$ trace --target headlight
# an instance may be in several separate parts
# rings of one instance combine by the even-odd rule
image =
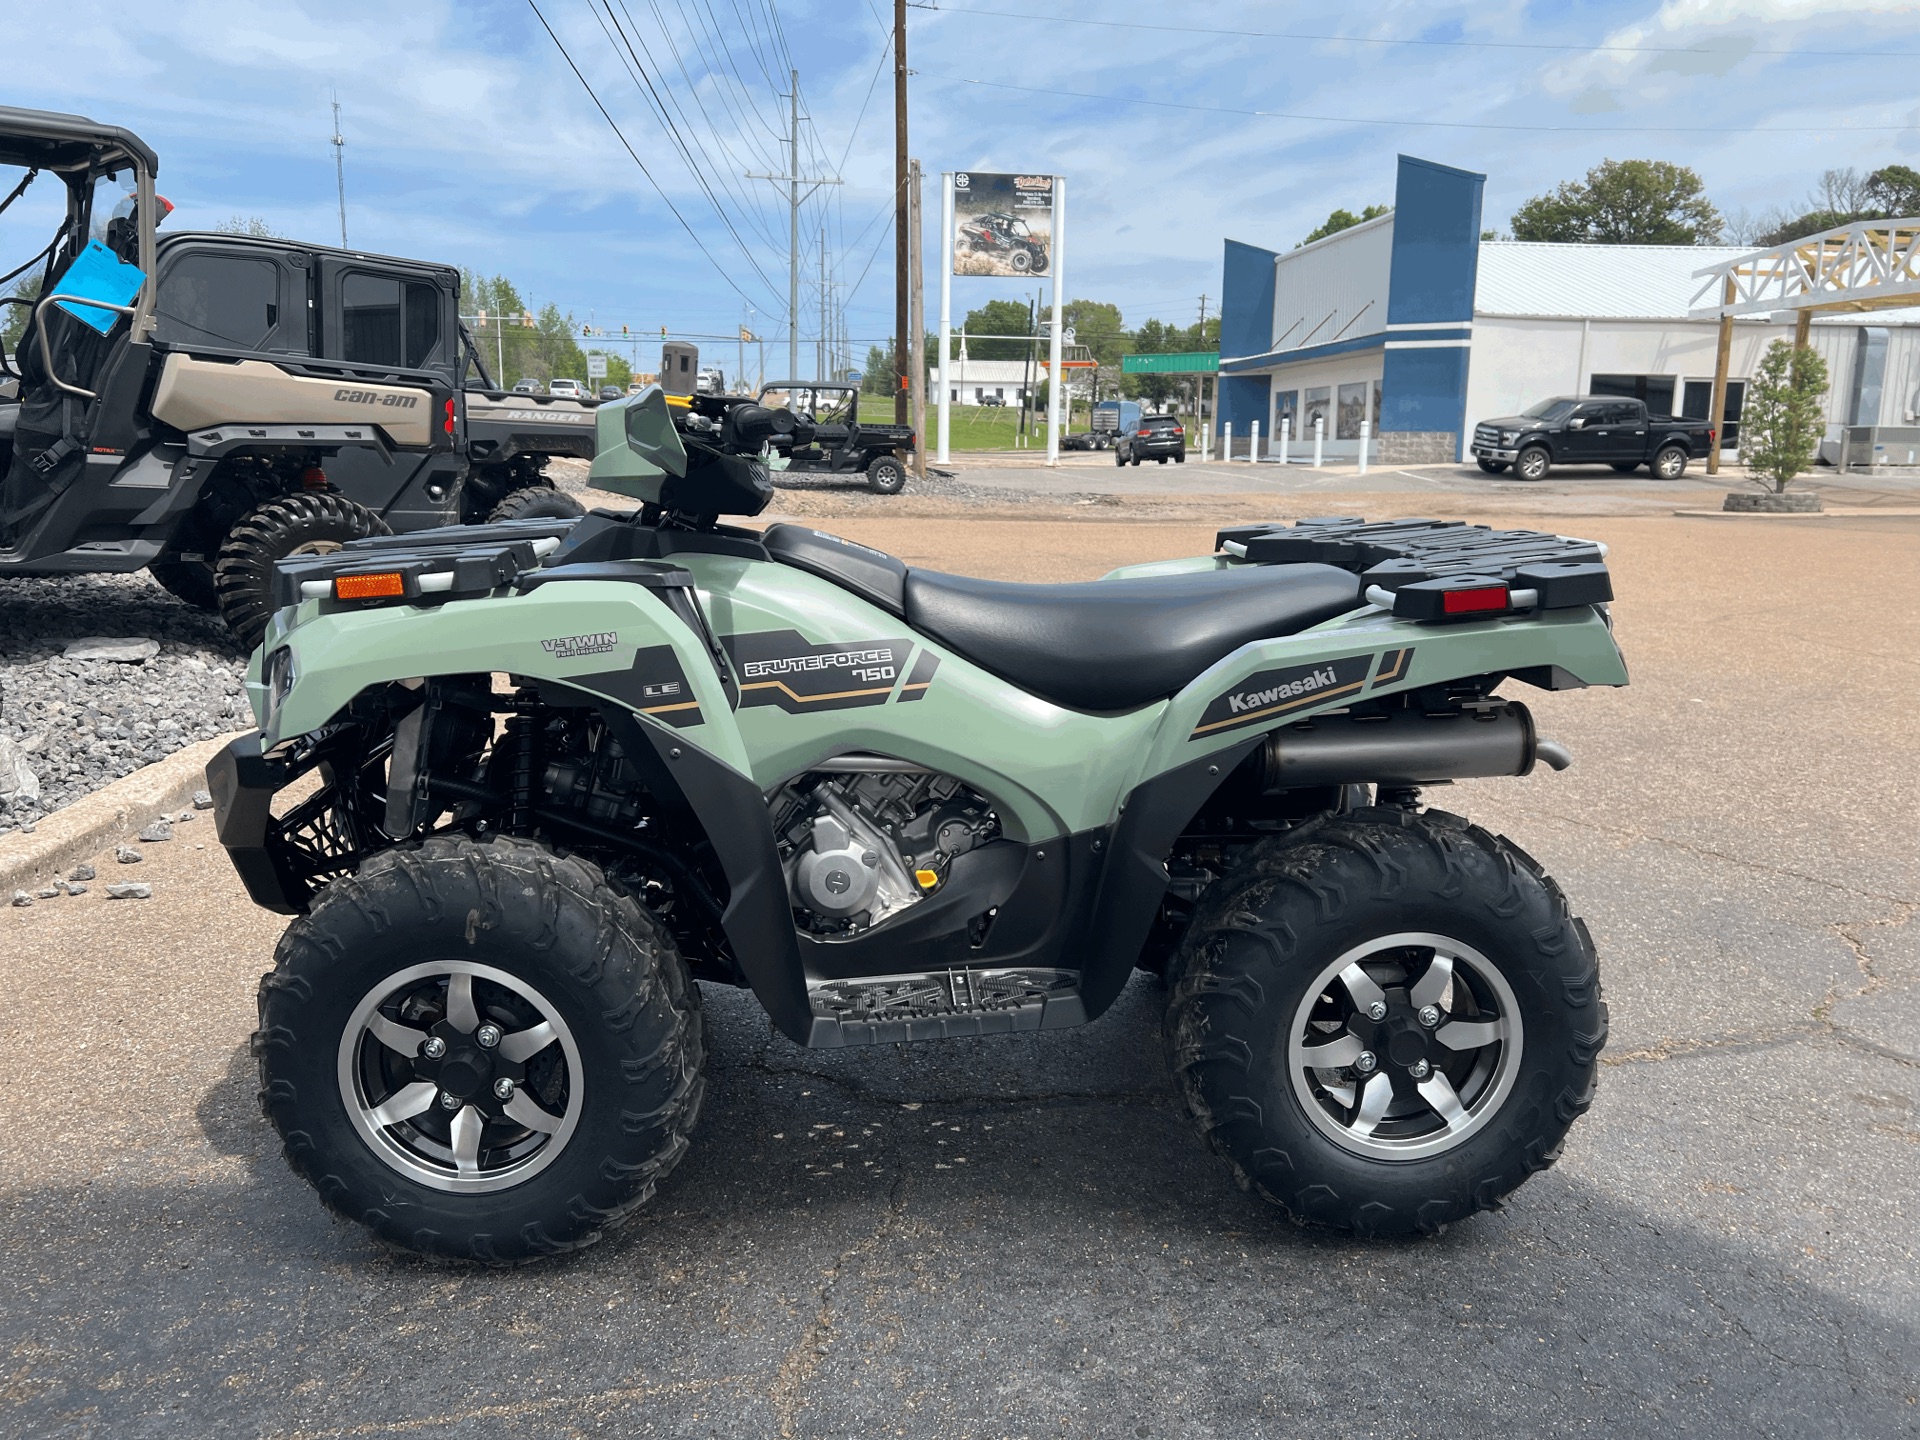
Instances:
[[[1516,442],[1519,436],[1519,432],[1515,431],[1504,431],[1500,433],[1500,443],[1504,445],[1510,445]]]
[[[291,689],[296,677],[292,654],[289,647],[282,646],[274,650],[267,658],[265,669],[265,678],[268,690],[270,711],[277,711]]]

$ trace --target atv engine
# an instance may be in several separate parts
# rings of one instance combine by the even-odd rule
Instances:
[[[952,859],[998,836],[1000,826],[989,801],[953,777],[924,771],[853,770],[857,756],[836,763],[850,768],[804,774],[781,788],[772,799],[774,821],[793,906],[801,925],[820,936],[848,936],[860,933],[921,900],[944,884]]]

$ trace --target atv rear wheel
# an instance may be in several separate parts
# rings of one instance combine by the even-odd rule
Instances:
[[[260,1028],[255,1037],[263,1110],[282,1135],[287,1160],[332,1209],[391,1243],[426,1255],[504,1263],[566,1251],[590,1243],[641,1206],[685,1154],[704,1094],[705,1035],[699,996],[670,938],[634,900],[611,889],[596,866],[529,841],[442,836],[373,857],[352,877],[335,881],[285,935],[260,989]]]
[[[1194,1119],[1240,1181],[1299,1220],[1374,1235],[1430,1233],[1488,1207],[1557,1158],[1567,1127],[1590,1106],[1608,1023],[1590,938],[1552,881],[1519,849],[1454,815],[1371,807],[1309,823],[1263,844],[1203,900],[1173,965],[1167,1034],[1174,1068]]]
[[[219,612],[242,645],[249,649],[258,645],[275,607],[272,590],[274,563],[294,555],[332,553],[348,541],[393,533],[382,518],[369,509],[339,495],[324,492],[306,492],[278,498],[258,506],[235,523],[220,548],[215,573]]]
[[[494,506],[488,517],[489,523],[528,519],[563,519],[580,517],[586,513],[584,506],[574,497],[548,484],[535,484],[513,490]]]
[[[890,455],[875,458],[868,467],[866,473],[869,488],[876,493],[890,495],[900,493],[904,488],[906,481],[906,469],[898,458]]]

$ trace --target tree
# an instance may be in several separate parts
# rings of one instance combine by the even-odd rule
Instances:
[[[1357,216],[1343,208],[1336,208],[1322,224],[1307,235],[1295,248],[1309,244],[1388,213],[1392,207],[1380,204],[1367,205]]]
[[[0,339],[11,357],[32,313],[31,306],[9,305],[0,308]],[[30,300],[37,300],[41,293],[42,280],[40,275],[34,274],[21,279],[10,288],[7,294]]]
[[[1088,347],[1092,359],[1102,366],[1116,365],[1128,346],[1120,308],[1112,304],[1088,299],[1071,299],[1062,306],[1063,326],[1075,331],[1075,343]]]
[[[1774,493],[1783,493],[1794,479],[1810,467],[1825,429],[1823,400],[1830,381],[1825,363],[1812,348],[1798,349],[1782,339],[1770,344],[1755,378],[1748,384],[1741,419],[1739,454],[1757,484]]]
[[[288,238],[273,228],[267,220],[259,216],[243,216],[236,214],[227,220],[217,223],[214,228],[218,232],[258,238],[282,240]]]
[[[1032,346],[1024,340],[973,340],[972,335],[1028,336],[1034,333],[1034,321],[1028,305],[1022,301],[995,299],[968,313],[961,326],[969,335],[967,351],[970,358],[982,360],[1020,360],[1032,353]]]
[[[1892,164],[1875,171],[1868,177],[1867,192],[1872,202],[1882,213],[1877,218],[1906,218],[1920,216],[1920,173],[1903,164]]]
[[[1716,243],[1723,229],[1722,217],[1704,195],[1704,183],[1693,169],[1663,161],[1643,160],[1614,161],[1609,159],[1589,171],[1584,181],[1563,182],[1553,192],[1530,199],[1515,212],[1510,227],[1514,240],[1527,241],[1681,245]]]

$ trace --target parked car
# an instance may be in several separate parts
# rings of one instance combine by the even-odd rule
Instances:
[[[582,400],[589,398],[585,388],[578,380],[566,377],[557,377],[549,382],[548,393],[553,396]]]
[[[511,393],[537,395],[544,393],[544,387],[541,381],[529,378],[523,378],[514,385]]]
[[[1475,427],[1471,448],[1481,471],[1500,474],[1511,467],[1517,479],[1541,481],[1555,465],[1608,464],[1618,473],[1630,473],[1645,464],[1657,479],[1678,480],[1690,459],[1706,456],[1717,440],[1716,429],[1704,420],[1649,413],[1640,400],[1610,396],[1558,396],[1537,403],[1516,416],[1483,421]]]
[[[1169,462],[1185,463],[1185,440],[1184,427],[1176,417],[1168,415],[1144,416],[1132,431],[1121,435],[1115,449],[1116,465],[1139,465],[1143,459],[1152,459],[1161,464]]]
[[[1005,408],[1006,402],[1002,396],[995,395],[983,395],[978,402],[981,407],[988,408]]]

